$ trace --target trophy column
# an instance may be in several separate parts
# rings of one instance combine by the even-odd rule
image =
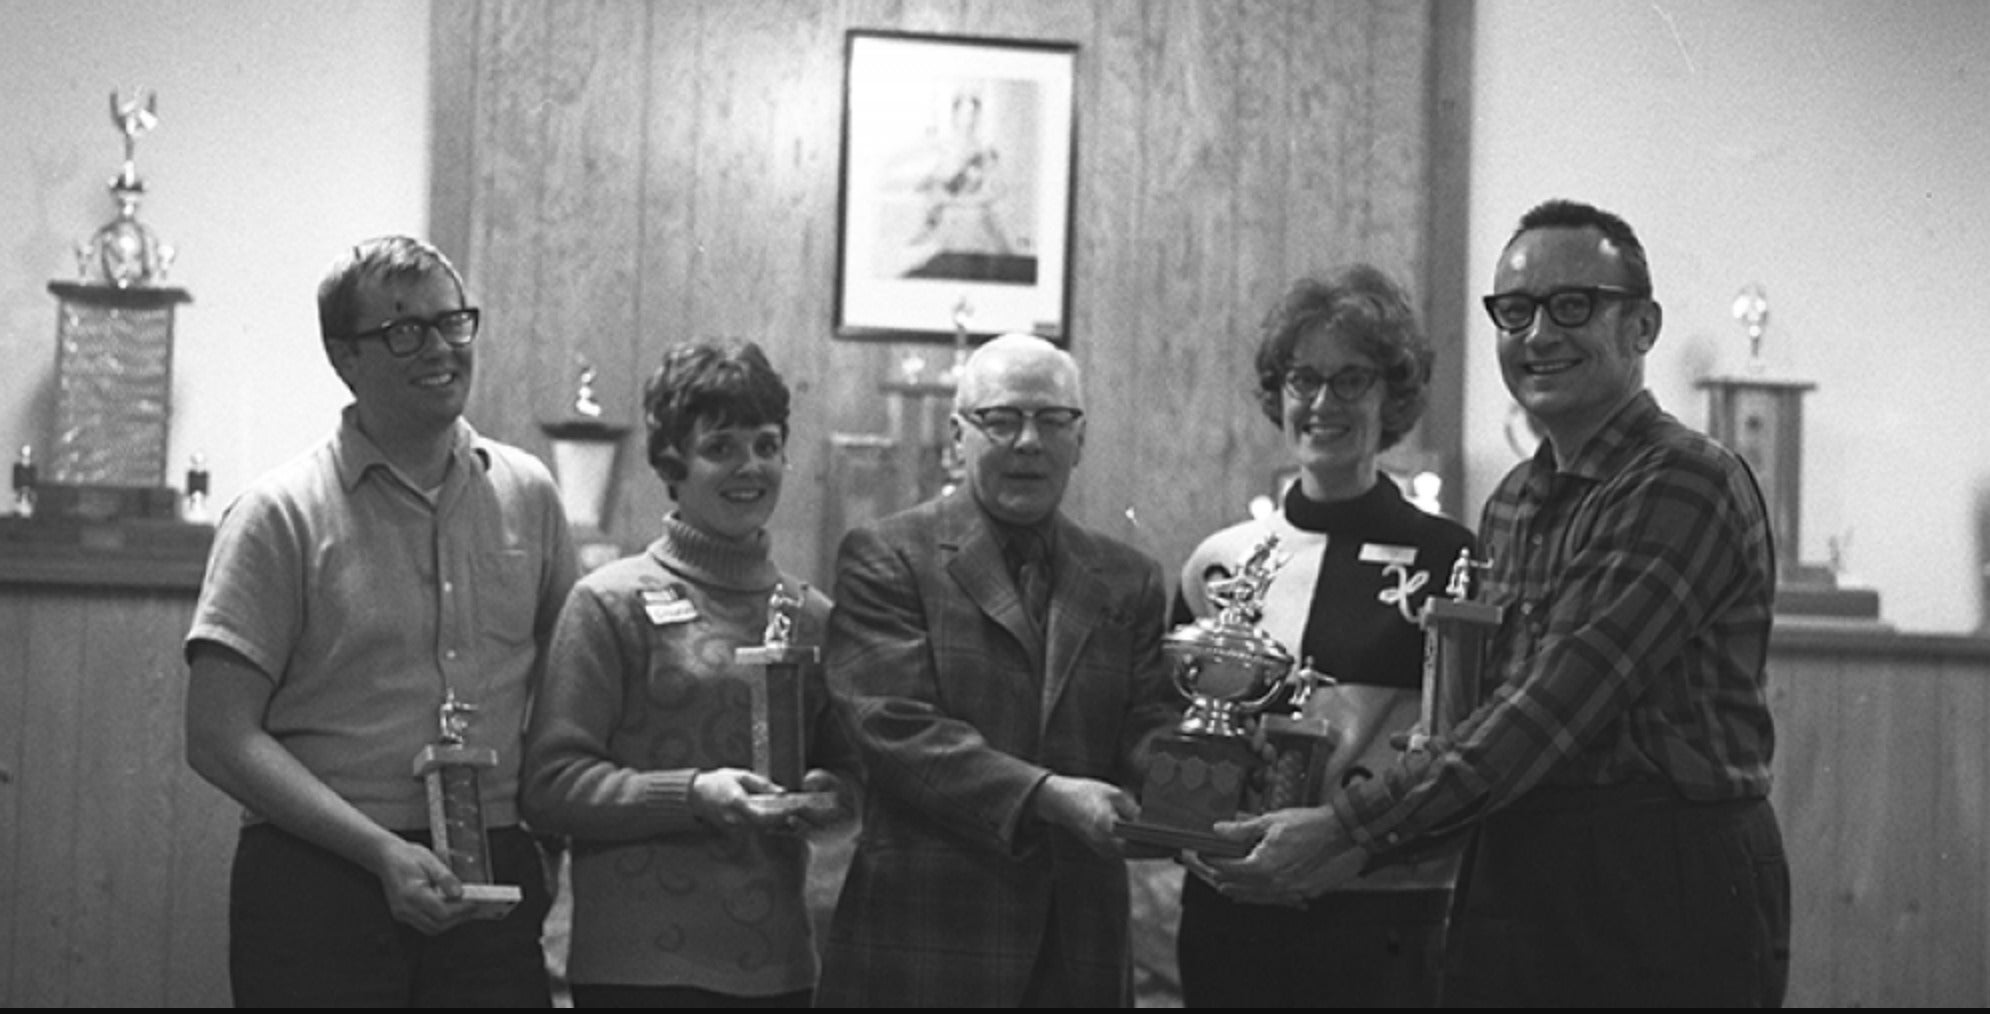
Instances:
[[[1471,601],[1471,571],[1489,565],[1472,559],[1469,549],[1461,551],[1453,566],[1444,595],[1432,595],[1425,603],[1421,618],[1425,639],[1420,721],[1408,744],[1411,750],[1429,750],[1431,741],[1449,736],[1450,730],[1473,710],[1479,700],[1487,637],[1497,630],[1503,615],[1499,606]]]
[[[97,520],[178,518],[178,495],[165,486],[172,387],[172,359],[176,307],[192,299],[186,290],[165,284],[174,251],[138,216],[147,188],[134,162],[137,142],[158,123],[156,95],[142,92],[129,102],[111,93],[110,118],[123,136],[124,161],[108,188],[117,206],[117,216],[76,246],[77,280],[49,282],[47,288],[59,302],[53,450],[42,464],[36,493],[43,515]]]
[[[770,598],[762,645],[734,649],[734,662],[749,669],[749,688],[751,696],[753,770],[787,792],[753,797],[750,803],[765,813],[831,807],[836,802],[832,793],[799,792],[807,769],[804,682],[806,668],[820,664],[820,648],[792,643],[793,612],[803,605],[801,597],[785,595],[778,587]]]
[[[412,772],[426,784],[432,850],[443,860],[462,883],[465,900],[490,909],[492,917],[499,917],[523,899],[519,886],[494,884],[490,850],[481,797],[479,771],[495,767],[498,759],[494,748],[469,746],[462,738],[475,707],[459,700],[450,689],[439,711],[439,740],[423,749],[414,759]]]

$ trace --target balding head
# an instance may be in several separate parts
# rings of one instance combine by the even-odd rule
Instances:
[[[1008,524],[1037,524],[1052,515],[1060,504],[1071,472],[1079,459],[1084,439],[1083,401],[1078,367],[1070,355],[1044,339],[1026,334],[1005,334],[983,344],[966,360],[958,384],[952,432],[966,471],[968,487],[986,512]]]
[[[1038,336],[1022,333],[1007,333],[989,340],[974,350],[966,360],[956,389],[955,406],[957,411],[980,407],[989,390],[998,385],[1001,378],[1011,374],[1036,374],[1049,378],[1063,398],[1060,404],[1083,409],[1083,399],[1080,372],[1075,360],[1070,354]]]

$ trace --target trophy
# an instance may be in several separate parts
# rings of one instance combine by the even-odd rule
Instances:
[[[463,737],[476,706],[459,700],[451,688],[439,709],[439,740],[423,749],[415,758],[412,771],[426,782],[432,849],[462,882],[463,899],[486,909],[489,918],[500,918],[523,898],[519,886],[492,884],[491,858],[477,771],[497,766],[497,754],[493,748],[468,746]]]
[[[158,125],[156,93],[143,91],[127,102],[114,90],[110,96],[110,116],[123,138],[123,161],[117,175],[107,185],[119,209],[116,217],[75,250],[81,279],[122,289],[154,287],[163,281],[174,255],[173,249],[160,241],[156,233],[137,219],[138,207],[147,189],[137,170],[135,158],[138,140]]]
[[[23,445],[12,470],[15,515],[24,518],[33,516],[35,504],[38,470],[33,458],[31,445]]]
[[[820,663],[820,648],[792,643],[794,614],[804,602],[778,586],[770,597],[762,645],[736,648],[733,661],[754,671],[748,679],[751,696],[752,770],[788,791],[750,797],[749,804],[763,814],[785,814],[802,810],[834,808],[836,801],[833,792],[799,792],[807,768],[804,687],[805,668]]]
[[[1420,618],[1425,634],[1420,720],[1409,738],[1408,748],[1413,751],[1430,751],[1432,740],[1448,736],[1452,728],[1477,705],[1486,638],[1501,622],[1502,611],[1499,606],[1471,601],[1471,571],[1488,567],[1489,563],[1472,559],[1470,548],[1459,550],[1443,595],[1432,595],[1425,603]]]
[[[137,216],[147,189],[135,163],[138,142],[158,124],[157,94],[143,90],[128,100],[114,90],[109,97],[110,119],[122,137],[123,162],[108,186],[117,207],[117,216],[75,246],[77,279],[49,281],[48,289],[58,300],[54,441],[44,470],[41,508],[47,517],[87,514],[98,520],[176,517],[175,496],[165,486],[169,424],[173,399],[172,355],[175,307],[192,299],[185,290],[165,283],[174,250]]]
[[[1735,319],[1743,325],[1749,342],[1748,372],[1758,374],[1764,372],[1765,368],[1762,352],[1762,344],[1770,316],[1766,289],[1759,283],[1750,282],[1741,289],[1732,304],[1731,311]]]
[[[1315,687],[1330,681],[1306,667],[1294,672],[1295,658],[1259,626],[1265,590],[1284,560],[1276,557],[1277,534],[1269,534],[1252,549],[1236,575],[1211,583],[1207,592],[1217,614],[1174,629],[1162,641],[1172,681],[1190,703],[1174,734],[1158,739],[1153,748],[1142,790],[1140,820],[1116,822],[1115,833],[1129,841],[1172,848],[1186,848],[1217,857],[1247,854],[1251,845],[1219,837],[1211,831],[1213,824],[1249,812],[1310,803],[1330,752],[1332,738],[1324,720],[1300,717],[1296,712]],[[1255,741],[1259,733],[1273,752],[1269,764],[1262,764]],[[1283,696],[1294,714],[1263,714]]]

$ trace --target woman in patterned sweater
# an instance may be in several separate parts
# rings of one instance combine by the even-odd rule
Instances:
[[[783,486],[789,392],[758,348],[750,343],[680,345],[669,352],[644,392],[649,458],[677,505],[648,551],[605,566],[578,583],[562,611],[528,734],[522,807],[535,829],[572,836],[574,909],[568,972],[578,1006],[808,1006],[817,969],[804,891],[810,832],[847,821],[855,812],[856,756],[830,704],[819,667],[808,666],[804,692],[807,772],[797,789],[828,794],[797,810],[766,805],[785,789],[754,773],[750,673],[734,661],[734,649],[762,643],[772,596],[801,600],[788,637],[792,644],[818,644],[830,605],[824,595],[782,574],[769,557],[768,523]]]

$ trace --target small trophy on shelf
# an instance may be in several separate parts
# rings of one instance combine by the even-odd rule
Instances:
[[[1738,293],[1731,307],[1732,316],[1744,326],[1749,345],[1747,371],[1752,374],[1765,373],[1766,367],[1762,351],[1763,342],[1770,316],[1769,304],[1765,287],[1759,283],[1751,282],[1744,286]]]
[[[32,517],[34,513],[38,472],[31,445],[23,445],[12,470],[12,484],[14,496],[14,515],[24,518]]]
[[[1427,598],[1420,618],[1425,634],[1420,720],[1409,738],[1408,750],[1428,751],[1432,741],[1448,736],[1452,728],[1472,711],[1477,703],[1486,638],[1500,625],[1503,610],[1495,605],[1471,601],[1471,572],[1488,567],[1490,563],[1473,559],[1469,548],[1461,550],[1452,568],[1444,593]]]
[[[833,792],[800,792],[807,767],[804,686],[806,668],[820,664],[820,650],[818,646],[792,643],[795,613],[805,601],[778,586],[770,597],[762,645],[736,648],[733,661],[751,670],[748,681],[751,695],[753,771],[787,791],[750,797],[750,804],[763,813],[783,814],[806,810],[828,811],[838,805]]]
[[[1129,841],[1162,847],[1191,849],[1213,856],[1239,856],[1251,846],[1213,834],[1213,825],[1245,813],[1305,804],[1315,797],[1333,741],[1326,721],[1300,716],[1300,708],[1314,689],[1331,681],[1307,667],[1297,667],[1291,653],[1257,626],[1262,616],[1264,593],[1283,561],[1275,555],[1279,538],[1272,532],[1252,549],[1235,575],[1209,583],[1208,596],[1218,612],[1175,629],[1162,640],[1172,680],[1190,703],[1174,733],[1155,742],[1142,790],[1140,820],[1117,822],[1114,833]],[[1268,763],[1261,759],[1255,740],[1260,732],[1272,752]],[[1267,713],[1282,697],[1290,714]]]
[[[439,710],[439,740],[423,749],[414,760],[413,773],[426,782],[432,849],[462,882],[464,899],[487,909],[489,918],[500,918],[522,899],[521,887],[493,883],[490,849],[479,783],[479,770],[496,767],[498,759],[494,748],[469,746],[464,737],[476,706],[460,700],[450,689]]]

